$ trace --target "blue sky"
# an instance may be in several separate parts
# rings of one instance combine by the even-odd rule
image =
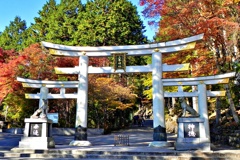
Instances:
[[[42,9],[43,5],[49,0],[0,0],[0,32],[1,32],[6,28],[4,27],[9,26],[11,20],[12,22],[16,16],[18,16],[22,19],[20,20],[25,20],[27,24],[27,27],[29,27],[31,23],[34,23],[34,17],[38,17],[38,11]],[[144,23],[144,26],[146,26],[146,30],[145,35],[149,38],[147,39],[152,40],[154,35],[155,35],[156,28],[155,28],[151,26],[151,27],[147,24],[147,20],[143,18],[141,11],[144,9],[138,5],[139,1],[140,0],[130,0],[133,4],[137,6],[139,14],[141,17]],[[87,2],[85,1],[87,0],[82,0],[83,3]],[[55,0],[58,2],[61,0]]]

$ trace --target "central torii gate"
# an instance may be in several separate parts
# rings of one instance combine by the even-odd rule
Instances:
[[[79,66],[74,68],[57,68],[55,73],[72,74],[79,74],[79,79],[78,94],[77,105],[76,122],[75,126],[81,125],[83,127],[87,128],[87,120],[88,80],[88,73],[111,73],[148,72],[152,72],[153,86],[153,125],[154,131],[153,136],[153,140],[165,144],[167,140],[164,111],[164,98],[162,78],[162,74],[164,65],[162,65],[162,54],[176,52],[184,50],[192,49],[195,47],[196,41],[203,39],[203,34],[194,36],[178,40],[160,43],[139,45],[115,46],[89,47],[82,47],[59,45],[46,42],[42,42],[42,44],[45,48],[49,49],[50,54],[58,56],[70,56],[79,57]],[[129,56],[135,56],[152,55],[152,64],[147,66],[126,66],[125,70],[122,69],[114,70],[113,67],[88,67],[88,57],[112,56],[112,54],[116,54],[118,53],[125,53]],[[165,66],[173,71],[176,71],[185,65],[177,65],[175,66]]]

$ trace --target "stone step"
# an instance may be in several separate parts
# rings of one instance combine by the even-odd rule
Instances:
[[[120,151],[122,152],[112,151],[85,151],[76,149],[72,150],[47,150],[21,149],[17,148],[19,149],[13,149],[9,152],[2,153],[4,158],[13,159],[85,159],[92,160],[90,159],[106,160],[104,159],[113,160],[115,159],[120,160],[175,160],[190,160],[195,159],[208,160],[212,159],[217,160],[235,160],[240,159],[240,155],[238,151],[238,153],[229,153],[210,152],[191,151],[179,152],[181,151],[163,152],[145,152],[143,149],[143,152],[125,151],[126,152]]]
[[[4,158],[20,158],[43,159],[49,158],[52,159],[60,159],[58,158],[65,159],[99,159],[97,160],[101,159],[106,160],[104,159],[113,160],[115,159],[118,160],[158,160],[164,159],[165,160],[175,160],[173,159],[180,160],[192,160],[193,158],[197,159],[202,157],[193,156],[195,157],[181,156],[161,156],[143,155],[107,155],[91,154],[83,155],[75,154],[71,155],[67,154],[66,155],[62,154],[24,154],[26,153],[16,154],[17,153],[13,154],[5,155]],[[212,159],[209,157],[204,157],[207,159]],[[213,157],[216,159],[217,159],[217,157]],[[229,159],[228,157],[227,159]]]

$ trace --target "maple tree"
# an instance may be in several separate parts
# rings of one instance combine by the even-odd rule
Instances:
[[[31,114],[34,110],[34,106],[39,106],[36,104],[31,107],[30,101],[25,100],[24,94],[26,90],[22,87],[21,83],[16,81],[17,77],[21,77],[35,79],[44,79],[48,78],[55,79],[58,77],[54,77],[54,74],[52,74],[55,61],[52,57],[44,52],[39,44],[34,44],[20,52],[16,52],[13,50],[6,50],[0,49],[0,65],[1,69],[0,76],[0,104],[4,107],[3,111],[6,111],[6,108],[8,108],[8,120],[13,120],[17,122],[21,122],[22,118],[26,118],[26,115]]]
[[[238,17],[240,9],[239,8],[239,1],[225,0],[216,1],[204,0],[187,0],[189,1],[181,0],[153,0],[140,0],[140,4],[146,6],[144,12],[143,12],[146,17],[154,18],[155,17],[162,17],[155,22],[159,23],[159,31],[156,36],[156,41],[166,41],[178,39],[198,34],[204,33],[204,39],[202,43],[197,46],[198,50],[190,54],[192,59],[190,62],[194,68],[195,76],[201,75],[209,73],[209,69],[206,73],[197,72],[200,70],[203,71],[201,66],[212,68],[207,64],[211,64],[216,63],[218,71],[225,72],[231,69],[230,65],[231,61],[236,59],[238,50],[235,49],[239,47],[239,17]],[[212,74],[217,72],[213,71]],[[213,59],[214,61],[209,60]]]
[[[0,80],[0,90],[1,88],[0,95],[0,103],[6,95],[14,90],[19,88],[19,86],[15,84],[15,75],[17,75],[17,68],[19,64],[21,64],[25,57],[19,56],[19,54],[13,50],[4,50],[0,48],[0,66],[1,70],[0,75],[1,79]]]
[[[122,116],[124,117],[119,117],[113,116],[117,113],[121,110],[121,111],[125,111],[129,109],[131,109],[132,110],[135,104],[134,103],[136,99],[136,95],[132,93],[131,89],[127,88],[129,87],[124,87],[115,82],[112,78],[108,78],[100,77],[96,79],[96,77],[91,75],[89,77],[89,111],[90,109],[89,118],[89,123],[95,127],[101,128],[101,127],[107,130],[112,127],[113,123],[117,123],[117,120],[122,119],[126,122],[128,120],[127,115]],[[94,125],[93,122],[90,122],[94,120]],[[122,125],[124,124],[120,124],[118,125]]]
[[[217,72],[224,73],[232,69],[231,62],[238,58],[239,49],[239,17],[238,19],[239,11],[239,1],[223,0],[219,1],[201,0],[140,0],[140,5],[145,6],[143,13],[145,17],[150,18],[150,24],[159,25],[159,30],[154,40],[161,42],[183,38],[202,33],[204,33],[204,39],[202,42],[198,42],[195,50],[181,52],[174,54],[163,54],[163,63],[172,64],[187,63],[191,63],[191,74],[188,76],[203,76],[216,74]],[[167,73],[163,75],[166,78],[181,77],[181,74],[177,73]]]
[[[204,33],[204,38],[202,42],[198,43],[195,50],[186,52],[182,52],[172,55],[165,55],[163,61],[166,63],[172,64],[180,61],[183,62],[190,62],[192,67],[191,70],[191,76],[195,76],[212,75],[218,73],[225,73],[233,70],[233,62],[239,59],[239,50],[240,46],[239,31],[240,30],[239,23],[240,4],[239,0],[140,0],[140,4],[145,7],[143,14],[149,18],[154,20],[149,23],[159,25],[159,30],[156,36],[156,41],[166,41],[178,39],[202,33]],[[229,90],[229,85],[223,85],[227,92],[227,95],[234,119],[238,123],[238,118],[235,112],[235,108]],[[167,73],[167,77],[172,76]]]
[[[0,49],[0,66],[1,70],[0,75],[0,106],[3,106],[2,114],[1,112],[2,118],[5,116],[5,121],[9,115],[12,119],[14,119],[19,118],[20,110],[20,106],[24,105],[24,101],[20,101],[21,93],[23,94],[21,88],[21,84],[17,83],[15,78],[18,73],[18,66],[25,60],[25,56],[20,56],[18,53],[13,50],[4,50]]]

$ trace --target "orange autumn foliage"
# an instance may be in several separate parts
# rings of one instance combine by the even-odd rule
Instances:
[[[183,63],[190,62],[192,67],[191,70],[192,76],[211,75],[220,72],[226,72],[231,70],[230,63],[238,57],[238,52],[234,51],[234,47],[239,49],[239,21],[240,5],[239,1],[227,0],[140,0],[141,5],[145,6],[144,15],[149,18],[155,18],[155,24],[159,24],[159,30],[156,36],[156,41],[166,41],[178,39],[204,33],[204,40],[196,46],[196,50],[194,51],[183,52],[175,55],[176,56],[164,55],[164,63],[175,64],[181,59]]]
[[[19,54],[13,50],[4,50],[0,49],[0,69],[1,67],[0,76],[0,105],[2,101],[7,94],[10,93],[19,88],[19,84],[17,83],[16,82],[15,75],[17,75],[18,69],[18,65],[22,63],[24,61],[25,57],[23,56],[19,56]]]
[[[23,78],[40,79],[53,78],[53,73],[52,75],[54,64],[55,62],[45,53],[44,52],[39,44],[34,44],[27,48],[23,51],[19,53],[12,50],[4,50],[0,49],[0,66],[1,70],[0,75],[0,104],[7,95],[14,92],[21,92],[22,88],[21,83],[20,83],[16,80],[18,76]]]

